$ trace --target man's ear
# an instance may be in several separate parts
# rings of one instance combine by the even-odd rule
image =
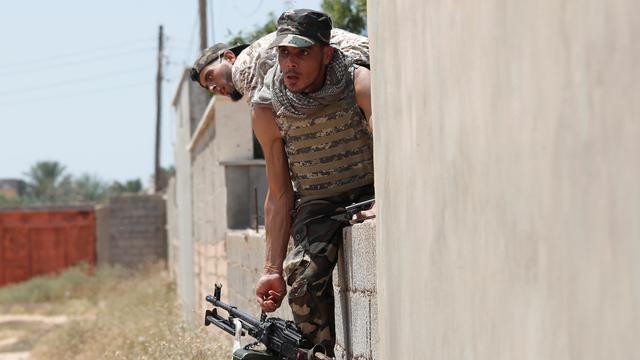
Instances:
[[[236,58],[235,54],[231,51],[230,50],[226,50],[223,54],[223,58],[232,64],[234,64]]]
[[[326,65],[331,61],[332,57],[333,57],[334,49],[332,46],[325,46],[323,49],[323,64]]]

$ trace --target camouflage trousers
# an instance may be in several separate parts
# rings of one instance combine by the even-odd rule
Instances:
[[[338,252],[342,242],[343,228],[349,224],[331,219],[328,215],[347,205],[373,197],[373,186],[367,186],[345,194],[321,200],[315,200],[297,205],[293,213],[293,220],[291,232],[294,248],[287,256],[284,263],[284,270],[289,288],[288,301],[292,309],[294,321],[307,336],[317,345],[323,345],[327,351],[327,355],[334,356],[335,334],[333,280],[332,273],[338,259]]]

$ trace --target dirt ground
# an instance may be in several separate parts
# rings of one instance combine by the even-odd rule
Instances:
[[[21,314],[17,315],[0,315],[0,360],[23,360],[30,359],[31,351],[40,339],[57,326],[59,326],[69,321],[69,317],[64,315],[48,316],[36,314]]]
[[[0,287],[0,360],[44,359],[48,360],[123,359],[228,360],[230,352],[230,340],[226,334],[195,324],[187,324],[183,319],[177,300],[174,283],[169,278],[164,264],[149,264],[137,270],[120,270],[113,268],[98,268],[91,276],[82,270],[72,269],[57,275],[34,279],[15,285]]]

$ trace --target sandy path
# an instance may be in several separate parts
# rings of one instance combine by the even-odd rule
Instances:
[[[10,322],[38,322],[55,325],[63,324],[69,321],[69,317],[64,315],[56,316],[32,315],[0,315],[0,324]]]
[[[0,360],[26,360],[30,359],[30,352],[14,352],[10,353],[0,353]]]
[[[64,315],[55,316],[33,315],[0,315],[0,325],[5,323],[24,322],[28,322],[32,323],[34,322],[50,325],[60,325],[70,321],[69,317]],[[26,360],[30,359],[30,352],[26,351],[27,352],[0,352],[0,360]],[[0,347],[9,346],[21,340],[16,337],[9,337],[11,338],[0,339]]]

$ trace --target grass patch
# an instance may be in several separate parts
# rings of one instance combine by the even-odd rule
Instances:
[[[92,275],[89,268],[85,263],[66,270],[58,274],[41,276],[19,283],[5,286],[0,288],[0,304],[5,308],[24,308],[27,313],[46,303],[45,307],[50,307],[55,303],[65,303],[75,300],[89,301],[96,304],[99,294],[115,284],[118,280],[127,276],[127,271],[121,267],[113,266],[100,266],[95,269]]]
[[[229,343],[225,335],[207,328],[195,328],[184,323],[176,303],[176,294],[174,284],[170,282],[162,265],[150,265],[138,271],[135,275],[126,278],[118,277],[116,281],[102,281],[106,288],[99,287],[95,290],[99,296],[93,296],[96,305],[93,309],[92,317],[81,320],[73,320],[48,334],[37,344],[32,354],[32,359],[168,359],[227,360],[231,357]]]

